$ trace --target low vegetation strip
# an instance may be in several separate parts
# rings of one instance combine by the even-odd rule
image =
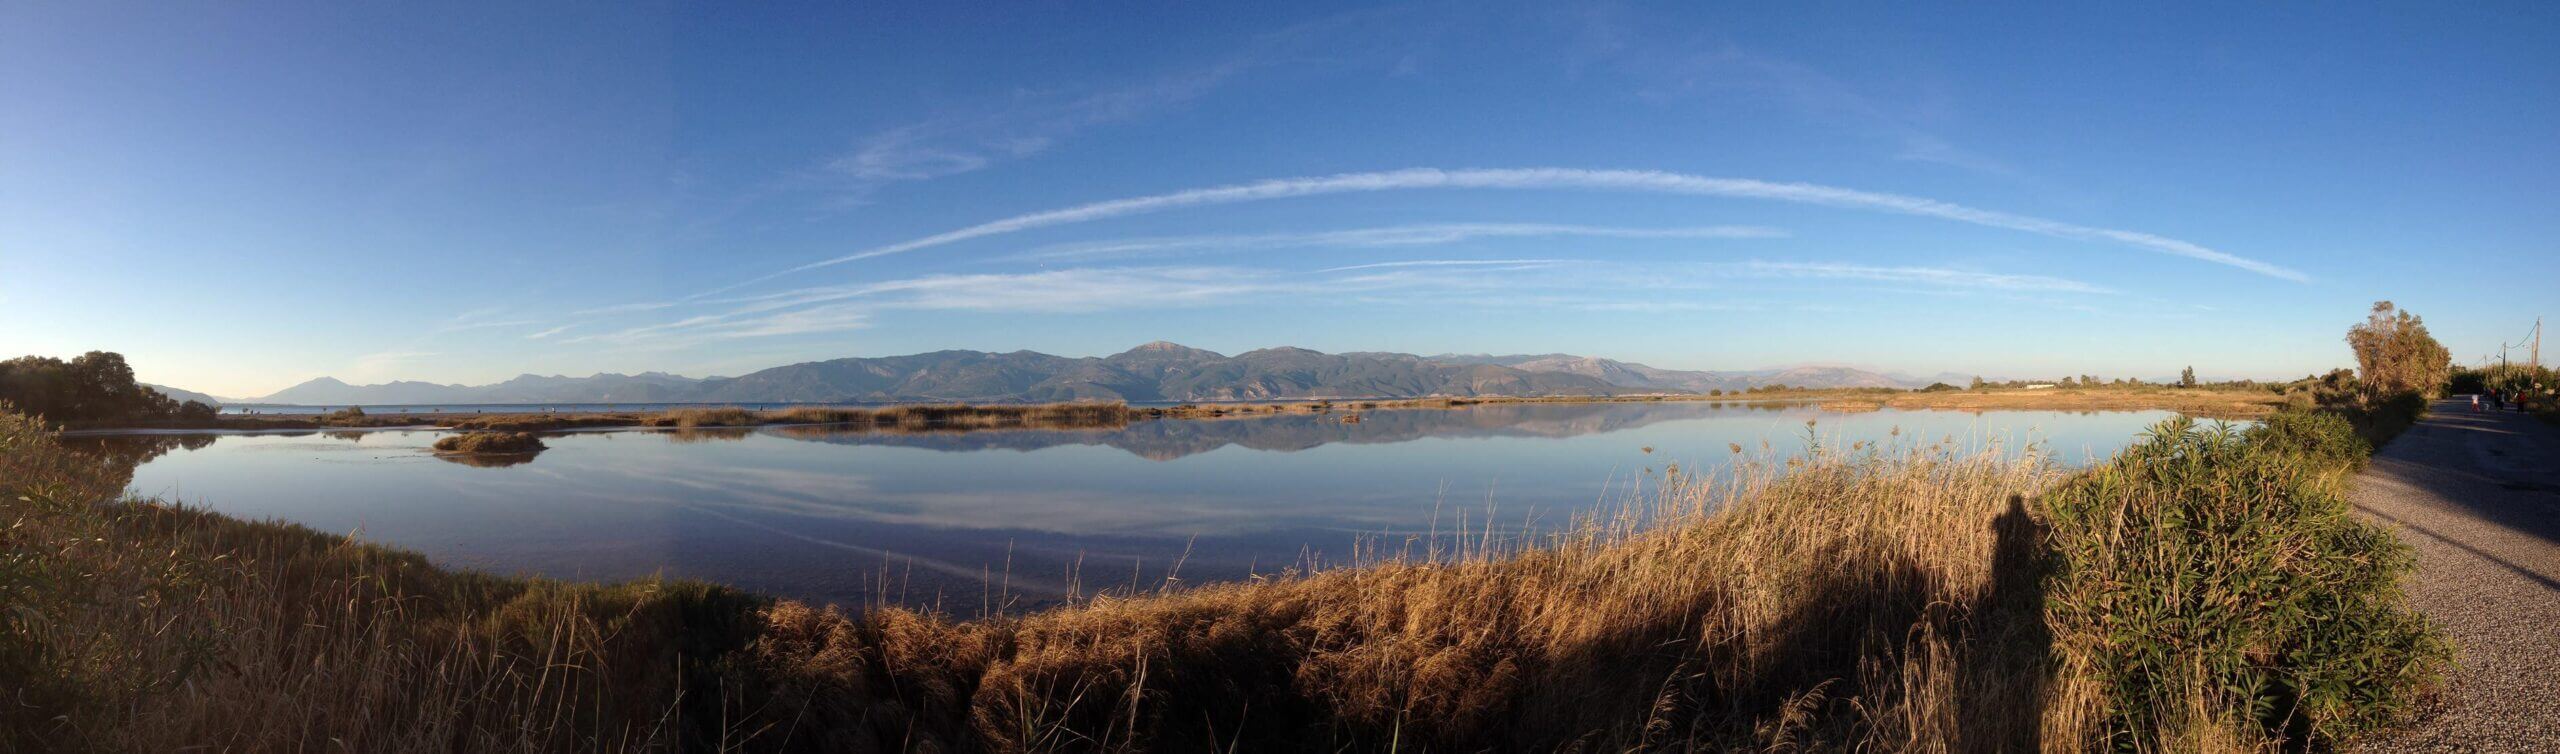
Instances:
[[[9,520],[0,551],[0,674],[17,680],[0,719],[14,747],[86,746],[102,751],[178,749],[936,751],[1757,749],[2234,750],[2323,745],[2386,723],[2442,664],[2442,641],[2406,608],[2393,585],[2410,560],[2389,535],[2345,516],[2335,485],[2368,449],[2343,415],[2283,414],[2246,433],[2173,421],[2104,468],[2069,476],[2041,460],[1955,454],[1941,447],[1824,448],[1787,462],[1742,458],[1734,475],[1671,474],[1645,502],[1539,542],[1442,548],[1385,542],[1367,565],[1232,584],[1102,593],[1039,612],[966,620],[884,604],[849,613],[684,582],[582,584],[445,572],[415,555],[284,524],[247,522],[145,500],[119,501],[130,467],[63,450],[37,421],[0,415],[0,500]]]
[[[2257,419],[2286,407],[2290,401],[2286,394],[2264,389],[2212,388],[2184,388],[2149,386],[2122,387],[1922,391],[1823,399],[1824,408],[1850,410],[1878,408],[1962,410],[2048,410],[2081,411],[2169,410],[2200,417],[2222,419]]]

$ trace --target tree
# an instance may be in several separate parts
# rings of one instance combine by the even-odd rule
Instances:
[[[214,406],[198,401],[190,400],[185,402],[176,410],[175,415],[180,419],[192,421],[209,421],[216,418],[220,410]]]
[[[1984,388],[1986,383],[1983,378],[1977,375],[1973,377],[1969,385],[1966,390],[1980,390]]]
[[[2406,394],[2433,397],[2446,382],[2452,369],[2450,352],[2430,335],[2420,317],[2387,301],[2375,302],[2366,321],[2350,328],[2346,338],[2357,358],[2363,400],[2372,405],[2382,400]]]
[[[0,403],[10,404],[15,410],[57,422],[90,420],[166,418],[177,414],[181,407],[174,400],[134,381],[132,370],[119,353],[93,351],[67,361],[48,357],[30,356],[0,361]]]
[[[2182,371],[2179,386],[2182,388],[2195,388],[2199,384],[2191,365],[2186,367]]]

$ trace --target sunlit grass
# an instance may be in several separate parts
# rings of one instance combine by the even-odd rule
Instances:
[[[1174,578],[1082,588],[1064,605],[968,620],[884,602],[851,613],[686,582],[582,584],[447,572],[414,555],[296,526],[243,521],[148,501],[114,503],[131,468],[62,450],[41,426],[0,414],[0,504],[7,512],[0,677],[24,680],[0,718],[15,748],[439,751],[676,750],[1628,750],[1632,749],[2255,750],[2285,736],[2325,740],[2388,721],[2441,657],[2392,584],[2406,552],[2343,513],[2335,485],[2361,449],[2343,423],[2272,421],[2265,441],[2178,424],[2099,470],[2066,473],[2038,456],[1896,444],[1817,448],[1794,460],[1746,453],[1647,476],[1648,489],[1542,537],[1506,538],[1479,519],[1408,539],[1374,539],[1348,565],[1196,587]],[[863,411],[873,425],[1026,420],[1043,406],[985,415],[933,406]],[[854,420],[848,409],[746,414],[753,421]],[[2232,691],[2277,682],[2290,692],[2282,706]],[[2328,605],[2334,624],[2304,620],[2303,599]],[[1051,408],[1079,421],[1113,415],[1102,408]],[[709,409],[696,428],[736,417]],[[2231,525],[2181,525],[2208,513]]]

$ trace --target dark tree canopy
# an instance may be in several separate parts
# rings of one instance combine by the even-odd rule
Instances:
[[[87,422],[112,420],[211,419],[216,409],[193,400],[183,404],[136,382],[132,370],[120,353],[93,351],[67,361],[53,357],[25,356],[0,362],[0,403],[7,403],[17,411],[41,417],[53,422]]]

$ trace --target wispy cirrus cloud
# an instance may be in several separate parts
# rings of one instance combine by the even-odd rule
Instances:
[[[1835,263],[1813,263],[1754,261],[1716,266],[1737,274],[1752,276],[1865,281],[1998,290],[2101,294],[2112,292],[2107,289],[2079,281],[2045,276],[1990,273],[1938,268],[1903,266],[1877,266]]]
[[[1918,103],[1890,102],[1817,68],[1728,45],[1708,52],[1675,51],[1676,62],[1647,57],[1630,60],[1630,69],[1649,81],[1639,92],[1652,99],[1672,99],[1740,93],[1774,100],[1816,121],[1826,121],[1890,144],[1895,159],[1932,163],[2014,178],[2021,176],[2017,168],[1990,156],[1955,145],[1928,124],[1953,109],[1938,91],[1920,91]]]
[[[952,112],[887,128],[860,138],[851,150],[826,160],[824,170],[854,202],[892,183],[927,180],[976,171],[1045,152],[1092,129],[1131,122],[1176,109],[1214,93],[1259,70],[1274,68],[1371,68],[1397,61],[1416,42],[1409,20],[1418,9],[1391,8],[1351,11],[1254,36],[1232,52],[1165,75],[1099,86],[1075,85],[1008,91],[990,102],[957,108]]]
[[[1075,96],[1020,92],[1001,105],[901,125],[864,137],[854,149],[827,162],[826,171],[843,179],[842,187],[857,200],[888,184],[905,181],[921,181],[980,170],[1004,161],[1034,155],[1086,129],[1133,119],[1181,104],[1211,91],[1252,64],[1251,59],[1240,58],[1142,83]]]
[[[1230,267],[1142,267],[1138,268],[1085,268],[1009,274],[940,274],[858,285],[816,287],[728,300],[735,308],[673,321],[575,337],[563,342],[641,343],[658,339],[720,340],[822,332],[863,327],[872,311],[895,309],[1025,313],[1085,313],[1117,309],[1176,308],[1236,302],[1271,293],[1316,291],[1314,283],[1277,280],[1273,271]]]
[[[1434,259],[1430,260],[1408,260],[1351,265],[1321,269],[1316,273],[1331,273],[1364,270],[1409,268],[1420,267],[1494,267],[1520,269],[1551,266],[1570,262],[1575,260],[1551,259],[1510,259],[1488,260],[1456,259]]]
[[[1079,260],[1173,255],[1206,252],[1228,252],[1290,248],[1371,248],[1452,244],[1482,238],[1557,237],[1648,239],[1782,238],[1788,235],[1785,230],[1762,226],[1732,225],[1654,228],[1525,223],[1439,223],[1308,232],[1155,237],[1055,244],[1006,258],[1012,260]]]
[[[790,275],[861,260],[911,252],[1024,231],[1176,209],[1335,194],[1438,189],[1541,190],[1593,190],[1754,199],[1933,218],[2074,240],[2103,242],[2223,265],[2294,282],[2308,282],[2307,274],[2178,239],[2144,232],[2091,226],[1979,208],[1926,198],[1821,185],[1706,176],[1661,171],[1564,168],[1458,169],[1415,168],[1402,170],[1274,179],[1111,200],[1010,217],[824,259],[699,294],[699,298]]]
[[[1723,299],[1767,287],[1750,281],[1789,280],[1873,283],[1895,290],[2103,295],[2107,289],[2070,279],[1931,267],[1764,261],[1667,265],[1567,258],[1501,259],[1416,259],[1311,269],[1229,266],[1088,267],[1016,273],[938,274],[869,283],[814,287],[708,301],[728,304],[731,308],[672,321],[580,336],[566,341],[629,344],[671,341],[687,343],[821,332],[865,326],[875,312],[905,310],[1064,314],[1242,305],[1305,298],[1358,302],[1435,301],[1484,306],[1554,306],[1599,311],[1664,311],[1730,309],[1744,306]]]
[[[439,324],[433,331],[437,334],[489,328],[523,326],[539,324],[536,320],[502,317],[509,310],[503,306],[492,306],[459,313]]]

